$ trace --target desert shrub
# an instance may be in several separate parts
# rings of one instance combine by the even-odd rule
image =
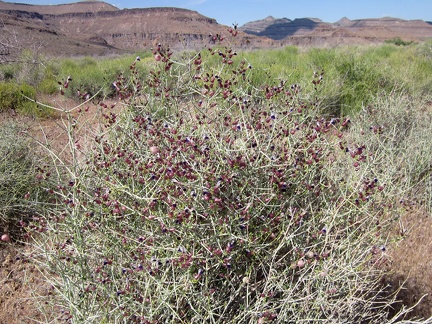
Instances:
[[[385,43],[397,45],[395,46],[406,46],[410,45],[414,43],[413,41],[405,41],[399,37],[395,37],[395,38],[385,40]]]
[[[367,105],[375,96],[381,93],[390,93],[394,88],[396,84],[391,75],[388,75],[384,69],[379,67],[382,63],[367,54],[349,54],[341,56],[336,64],[336,69],[338,72],[340,83],[337,93],[337,99],[339,103],[341,113],[344,114],[354,113],[360,110],[363,105]]]
[[[397,47],[388,44],[388,45],[373,46],[372,48],[368,49],[368,55],[374,59],[375,60],[381,60],[390,58],[393,55],[398,52],[399,49]]]
[[[306,56],[308,57],[307,62],[310,62],[310,65],[315,68],[326,69],[337,61],[338,56],[343,52],[338,52],[334,49],[321,49],[313,48],[308,51],[307,50]]]
[[[27,49],[22,51],[18,59],[18,63],[13,64],[14,70],[14,81],[20,84],[27,84],[36,87],[43,80],[45,72],[45,67],[48,59],[43,56],[39,51]]]
[[[256,85],[268,83],[276,79],[281,79],[294,85],[299,79],[306,79],[312,71],[325,71],[325,81],[319,90],[320,106],[324,114],[339,116],[354,114],[361,110],[362,106],[368,104],[374,97],[382,92],[389,93],[396,87],[410,87],[413,93],[419,82],[413,77],[408,80],[406,76],[407,70],[411,74],[416,74],[411,67],[406,68],[407,50],[387,45],[368,47],[355,47],[332,49],[309,49],[301,52],[293,50],[289,47],[272,51],[258,51],[244,54],[247,60],[255,69],[255,73],[250,81]],[[313,84],[304,84],[306,92],[313,91]],[[415,60],[413,64],[422,64],[422,60]],[[419,73],[424,74],[420,68]]]
[[[29,228],[38,230],[34,238],[41,253],[33,256],[57,275],[52,280],[58,303],[63,306],[65,319],[77,322],[118,322],[141,323],[164,322],[189,323],[276,322],[385,322],[392,299],[379,284],[381,272],[387,261],[381,250],[390,207],[385,204],[386,191],[379,172],[374,169],[376,152],[361,139],[345,137],[351,120],[323,116],[320,112],[319,87],[324,82],[320,73],[313,75],[311,92],[305,92],[302,82],[289,83],[279,79],[259,86],[250,86],[254,68],[228,48],[214,51],[210,49],[174,60],[170,51],[162,47],[156,48],[149,74],[140,74],[136,61],[131,64],[131,77],[114,80],[125,109],[119,113],[102,104],[106,129],[94,139],[92,150],[72,163],[55,163],[58,185],[48,189],[59,204],[58,208],[34,220]],[[78,150],[75,129],[80,126],[73,122],[68,131],[72,151]],[[206,54],[218,58],[213,65],[205,61]]]
[[[408,305],[412,305],[422,300],[410,316],[425,317],[424,323],[429,323],[431,319],[431,300],[428,295],[428,283],[424,278],[429,278],[426,253],[430,234],[428,230],[431,221],[430,217],[432,210],[432,149],[429,139],[432,133],[432,112],[428,98],[414,98],[405,92],[395,92],[385,96],[376,97],[369,106],[364,107],[351,126],[350,131],[345,135],[353,141],[364,140],[369,148],[376,152],[373,168],[379,172],[380,178],[386,189],[387,203],[401,206],[393,211],[392,217],[399,220],[391,235],[390,253],[392,257],[392,268],[386,275],[386,282],[390,283],[390,287],[404,285],[397,297],[399,302],[392,307],[395,311]]]
[[[21,225],[29,220],[32,214],[40,207],[44,197],[44,193],[39,190],[40,174],[37,169],[38,163],[35,152],[30,149],[30,140],[25,136],[24,128],[15,124],[2,124],[0,128],[0,230],[7,233],[12,234],[12,239],[19,239]],[[30,197],[34,198],[33,202],[30,198]]]
[[[370,105],[366,106],[358,116],[357,122],[352,127],[352,132],[347,136],[358,137],[361,133],[372,150],[379,152],[379,160],[385,164],[374,166],[379,170],[387,184],[398,184],[389,186],[387,192],[392,192],[391,196],[396,198],[393,203],[402,202],[408,206],[414,204],[430,213],[432,209],[431,201],[432,195],[432,150],[429,139],[432,129],[431,125],[432,119],[432,112],[427,100],[415,99],[403,92],[394,92],[389,95],[377,97],[372,101]]]
[[[68,59],[59,61],[59,71],[57,75],[58,80],[55,84],[59,83],[66,95],[73,98],[80,97],[85,98],[87,94],[93,95],[97,94],[97,100],[115,96],[115,91],[112,82],[121,75],[129,78],[131,70],[129,69],[130,63],[130,55],[126,56],[105,58],[88,57]],[[150,55],[147,53],[140,53],[135,56],[142,58],[143,62]],[[146,68],[146,64],[140,64],[139,69],[140,73],[144,73]],[[63,87],[68,76],[73,80],[68,84],[68,89]]]
[[[38,105],[34,102],[36,95],[36,90],[31,86],[27,84],[17,84],[13,82],[0,82],[0,111],[4,111],[13,110],[17,112],[25,115],[42,117],[49,115],[50,111],[45,108]]]
[[[17,97],[16,91],[16,87],[17,86],[12,83],[1,82],[0,85],[0,105],[1,111],[4,111],[9,109],[13,109],[16,107]]]
[[[38,93],[52,95],[58,93],[59,87],[58,88],[57,78],[58,74],[59,76],[58,66],[55,62],[51,62],[46,66],[42,80],[38,83],[36,88]]]
[[[426,59],[426,60],[431,61],[432,59],[432,41],[430,40],[420,44],[416,47],[415,53],[419,56]]]
[[[258,84],[263,84],[267,83],[271,80],[282,78],[289,82],[290,81],[298,80],[298,73],[302,74],[304,71],[299,67],[300,61],[299,63],[300,54],[297,48],[292,46],[284,47],[284,48],[271,51],[271,56],[269,50],[258,50],[242,54],[246,59],[254,68],[254,73],[251,77],[251,82]]]
[[[14,77],[14,73],[13,66],[9,64],[7,65],[0,66],[1,75],[0,80],[1,81],[9,81],[13,79]]]
[[[20,90],[24,90],[26,95],[34,96],[36,91],[29,86],[24,85],[22,87],[14,83],[10,82],[0,82],[0,106],[3,111],[14,109],[14,110],[19,109],[24,101],[22,95],[21,97]]]

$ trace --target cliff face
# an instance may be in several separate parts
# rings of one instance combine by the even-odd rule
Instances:
[[[213,19],[202,16],[196,12],[183,9],[171,8],[150,8],[146,9],[126,9],[119,11],[102,12],[72,13],[57,15],[44,16],[44,19],[67,36],[84,39],[97,36],[104,39],[110,45],[118,48],[129,49],[138,49],[147,48],[158,42],[169,43],[173,46],[180,42],[189,42],[193,40],[208,41],[208,35],[212,33],[222,33],[225,29]],[[183,44],[186,46],[190,44]]]
[[[101,55],[113,53],[122,53],[125,51],[113,47],[104,41],[95,42],[90,37],[86,40],[82,38],[73,38],[66,35],[50,23],[45,20],[43,15],[39,13],[16,10],[0,10],[0,63],[5,62],[13,62],[20,59],[18,58],[23,49],[30,49],[34,55],[41,54],[58,56],[59,55],[67,56],[76,55]]]
[[[135,50],[149,49],[159,43],[167,44],[173,48],[188,48],[195,47],[199,48],[210,43],[213,35],[220,35],[227,38],[232,35],[227,31],[229,27],[218,24],[215,19],[206,17],[194,11],[176,8],[166,8],[120,9],[102,2],[83,2],[66,5],[42,6],[15,4],[0,2],[0,14],[3,14],[6,28],[4,30],[19,36],[21,44],[27,44],[33,40],[45,43],[44,49],[54,55],[86,55],[93,50],[98,54],[103,51],[112,52],[123,50]],[[240,32],[236,37],[229,40],[239,47],[266,47],[271,46],[271,40],[265,37],[259,37]],[[58,37],[45,37],[46,33],[50,33]]]
[[[42,14],[46,14],[57,15],[69,13],[90,12],[113,11],[118,11],[121,10],[114,6],[104,2],[96,1],[88,1],[76,3],[56,5],[35,5],[27,4],[11,3],[1,2],[0,0],[0,10],[13,10],[31,12],[36,12]]]

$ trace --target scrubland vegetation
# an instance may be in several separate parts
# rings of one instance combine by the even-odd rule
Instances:
[[[432,203],[432,149],[429,139],[432,134],[431,80],[432,66],[432,43],[404,46],[388,45],[304,50],[293,47],[239,53],[223,44],[194,53],[173,53],[163,45],[151,53],[115,58],[80,58],[42,61],[38,70],[17,66],[1,66],[1,88],[14,90],[0,92],[2,110],[34,104],[34,111],[22,110],[33,115],[50,114],[54,118],[53,109],[26,99],[19,92],[32,99],[60,93],[80,101],[90,100],[99,107],[100,132],[94,127],[85,142],[79,132],[86,128],[86,106],[64,108],[63,119],[69,153],[66,158],[50,146],[49,133],[38,149],[8,124],[1,129],[16,135],[2,137],[2,170],[15,176],[16,191],[8,191],[10,178],[5,176],[0,186],[5,207],[1,211],[1,227],[21,229],[21,236],[12,239],[26,241],[33,245],[32,261],[38,264],[52,284],[52,293],[43,300],[61,309],[59,319],[75,323],[303,323],[325,322],[344,323],[393,323],[409,318],[422,322],[410,305],[396,302],[400,286],[387,287],[382,278],[391,275],[391,259],[385,248],[403,238],[397,224],[402,216],[414,208],[430,214]],[[8,212],[27,205],[24,214]],[[20,145],[11,155],[8,143]],[[7,105],[14,99],[18,106]]]

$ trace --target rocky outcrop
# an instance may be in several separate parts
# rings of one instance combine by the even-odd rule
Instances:
[[[26,19],[38,19],[42,20],[43,19],[43,15],[39,13],[20,10],[0,10],[3,14],[9,15],[17,18]]]

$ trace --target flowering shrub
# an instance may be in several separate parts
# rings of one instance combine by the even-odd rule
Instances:
[[[255,84],[249,80],[255,69],[228,47],[216,47],[175,58],[169,48],[160,45],[154,51],[154,62],[148,75],[141,75],[135,67],[141,62],[136,59],[130,66],[132,78],[120,77],[112,83],[124,107],[120,113],[101,102],[105,130],[95,136],[92,150],[82,159],[56,164],[59,185],[48,189],[62,206],[28,224],[31,235],[33,229],[43,233],[35,237],[43,253],[42,261],[58,276],[53,285],[57,292],[58,302],[65,308],[64,317],[74,322],[182,323],[199,322],[309,322],[326,320],[337,322],[383,322],[391,301],[379,285],[380,271],[387,261],[381,249],[381,231],[386,225],[387,206],[381,200],[386,188],[371,168],[374,154],[364,143],[345,140],[345,133],[350,126],[350,119],[320,114],[318,88],[325,79],[324,72],[313,73],[312,84],[318,91],[305,93],[301,84],[287,84],[283,79],[271,84]],[[76,144],[75,127],[69,127],[70,143]],[[78,150],[77,145],[71,145],[72,151]]]

